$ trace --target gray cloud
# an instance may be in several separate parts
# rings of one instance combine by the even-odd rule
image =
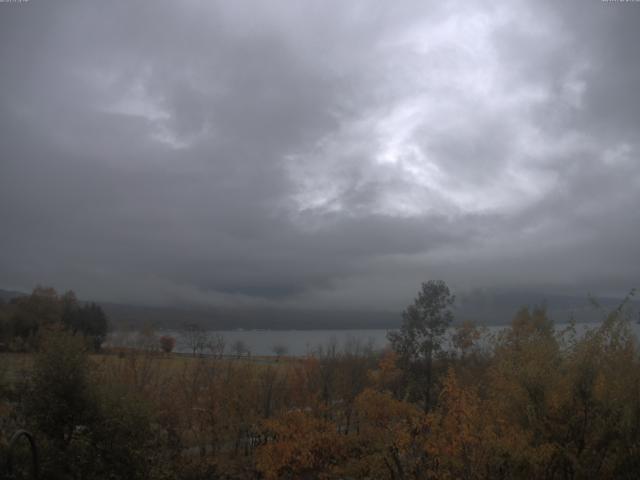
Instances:
[[[84,297],[143,303],[257,304],[290,306],[398,308],[411,299],[419,281],[439,276],[461,290],[479,287],[553,289],[617,293],[639,284],[640,136],[640,65],[635,54],[640,8],[633,4],[597,2],[506,2],[492,6],[453,1],[371,5],[360,2],[327,2],[313,6],[288,2],[139,2],[31,2],[0,5],[0,254],[0,286],[26,289],[39,282],[77,290]]]

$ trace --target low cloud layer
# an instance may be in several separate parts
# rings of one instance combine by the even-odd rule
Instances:
[[[636,52],[640,36],[640,3],[506,1],[494,5],[463,2],[319,2],[90,2],[32,0],[25,3],[0,3],[0,287],[26,289],[39,282],[76,290],[83,297],[135,303],[260,305],[397,309],[410,301],[422,280],[442,277],[459,291],[477,288],[511,288],[584,293],[622,293],[640,284],[640,63]]]

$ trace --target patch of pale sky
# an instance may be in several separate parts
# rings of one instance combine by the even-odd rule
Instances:
[[[113,104],[109,105],[105,108],[105,112],[122,115],[140,117],[150,122],[159,122],[169,120],[171,117],[170,113],[163,107],[161,103],[150,95],[141,79],[136,79],[121,95]]]
[[[457,127],[475,128],[467,117],[475,117],[477,107],[506,116],[521,112],[550,100],[551,94],[547,86],[528,83],[513,91],[503,82],[505,65],[500,64],[493,43],[493,30],[510,19],[506,13],[490,16],[483,12],[467,16],[453,16],[435,27],[422,22],[399,38],[384,44],[388,48],[412,51],[422,57],[423,62],[414,62],[415,58],[406,57],[405,61],[418,66],[413,74],[405,72],[397,81],[407,83],[412,89],[394,104],[374,112],[371,120],[350,119],[334,141],[321,142],[325,145],[340,145],[359,144],[364,140],[356,138],[361,135],[375,138],[376,152],[370,153],[360,167],[363,171],[385,166],[383,175],[394,175],[407,187],[381,193],[371,209],[393,216],[418,216],[432,210],[434,204],[415,192],[423,189],[443,199],[436,205],[449,205],[445,214],[496,211],[514,211],[540,199],[554,186],[555,173],[537,169],[534,164],[536,145],[549,145],[548,138],[541,138],[540,132],[531,142],[531,122],[523,119],[520,131],[512,141],[522,149],[509,159],[507,171],[497,172],[494,179],[487,184],[462,181],[440,167],[447,164],[447,159],[434,157],[415,141],[418,129],[426,137]],[[335,207],[341,188],[335,188],[336,162],[348,161],[349,155],[340,155],[334,148],[321,150],[315,154],[315,175],[298,172],[297,182],[300,187],[296,197],[301,209]],[[564,84],[564,93],[572,104],[578,104],[585,85],[575,72]],[[452,55],[444,65],[440,64],[437,75],[429,73],[429,61],[446,47],[452,47]],[[462,92],[462,96],[444,96],[445,91],[452,89]],[[567,149],[565,140],[552,142],[557,148]],[[545,29],[538,29],[535,34],[543,34]],[[340,160],[325,160],[337,155]]]

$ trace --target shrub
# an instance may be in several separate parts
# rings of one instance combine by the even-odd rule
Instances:
[[[172,352],[175,347],[176,341],[174,337],[168,336],[163,336],[159,338],[160,346],[160,347],[163,352],[168,354]]]

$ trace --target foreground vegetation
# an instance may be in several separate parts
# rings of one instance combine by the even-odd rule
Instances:
[[[470,323],[457,326],[452,349],[440,349],[444,325],[451,321],[447,308],[454,300],[443,284],[425,284],[415,303],[405,311],[403,329],[391,338],[393,349],[378,354],[354,341],[341,352],[330,347],[304,359],[286,359],[270,364],[207,357],[179,358],[153,349],[128,351],[119,355],[91,354],[93,343],[61,323],[53,322],[38,330],[36,354],[0,355],[0,452],[5,455],[8,434],[20,427],[34,432],[41,451],[41,470],[45,479],[131,479],[298,478],[445,479],[540,478],[545,479],[636,478],[640,468],[640,355],[623,306],[605,317],[599,327],[579,336],[574,326],[558,332],[543,310],[520,310],[509,328],[490,338]]]

